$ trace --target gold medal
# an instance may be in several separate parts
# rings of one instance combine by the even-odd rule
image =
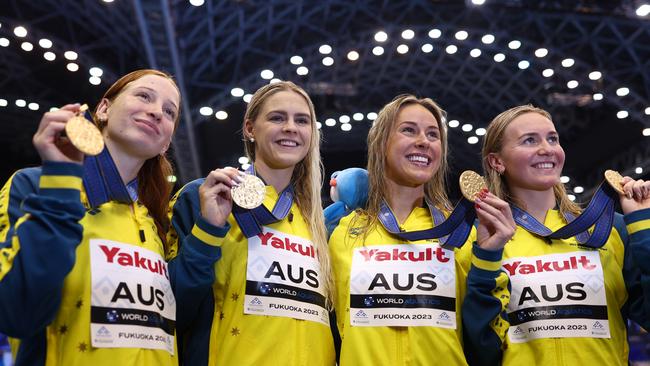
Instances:
[[[88,108],[87,104],[82,105],[78,114],[67,121],[65,128],[65,132],[67,137],[74,146],[80,151],[87,155],[98,155],[104,148],[104,141],[100,131],[94,124],[86,119],[83,114]]]
[[[459,182],[461,192],[466,199],[473,202],[482,189],[486,188],[487,186],[483,177],[477,173],[470,170],[466,170],[460,175]]]
[[[252,209],[258,207],[263,203],[266,193],[266,188],[263,181],[255,175],[245,174],[243,177],[243,181],[237,186],[233,186],[231,190],[231,195],[234,202],[239,206],[246,209]]]
[[[619,172],[612,170],[606,170],[604,174],[605,178],[605,179],[612,188],[619,193],[624,195],[623,186],[622,182],[623,178]]]

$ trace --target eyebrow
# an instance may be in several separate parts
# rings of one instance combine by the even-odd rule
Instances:
[[[136,86],[135,89],[145,89],[155,93],[158,95],[157,89],[156,91],[155,89],[145,86]],[[178,112],[178,107],[173,101],[169,100],[166,101],[169,102]]]
[[[289,115],[288,114],[286,111],[282,110],[272,110],[267,113],[267,115],[268,115],[272,113],[277,113],[285,115]],[[310,114],[299,112],[295,114],[298,116],[303,116],[311,119]]]
[[[419,125],[416,122],[407,120],[399,123],[399,125],[404,124]],[[434,125],[426,128],[432,128],[438,130],[439,130],[439,127],[437,123]]]
[[[537,132],[529,132],[521,135],[520,135],[518,139],[521,139],[525,137],[531,137],[540,136],[541,134]],[[547,136],[550,135],[556,136],[560,135],[556,132],[558,131],[551,131],[547,133]]]

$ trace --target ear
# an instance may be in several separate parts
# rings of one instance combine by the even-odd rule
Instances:
[[[102,120],[107,120],[108,116],[108,110],[110,106],[111,102],[108,99],[104,98],[100,101],[95,114],[97,119]]]
[[[249,119],[245,120],[243,131],[244,129],[244,135],[246,140],[251,140],[249,139],[254,138],[254,135],[253,130],[254,130],[253,126],[253,122]]]
[[[487,159],[488,163],[493,170],[502,175],[506,168],[503,161],[500,157],[498,153],[489,153],[487,157]]]
[[[163,148],[160,154],[163,155],[166,153],[169,148],[171,144],[171,139]]]

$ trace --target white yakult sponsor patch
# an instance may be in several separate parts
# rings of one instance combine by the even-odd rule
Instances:
[[[304,238],[283,233],[263,226],[262,233],[248,239],[248,254],[246,290],[244,302],[244,313],[249,314],[287,317],[318,322],[329,326],[329,314],[325,307],[324,287],[321,279],[319,263],[317,259],[316,249],[310,241]]]
[[[456,329],[456,282],[454,254],[453,250],[444,249],[437,244],[397,244],[361,247],[354,249],[350,279],[350,320],[352,326],[429,326]]]
[[[91,332],[92,346],[98,348],[134,348],[161,349],[173,354],[176,304],[170,285],[166,261],[157,253],[137,246],[103,239],[90,239],[90,249],[92,286],[91,311]]]
[[[580,251],[567,253],[530,257],[511,258],[503,262],[502,269],[509,275],[511,286],[511,296],[507,311],[510,324],[508,335],[511,342],[520,343],[541,338],[587,337],[596,338],[610,338],[605,288],[601,262],[598,251]]]

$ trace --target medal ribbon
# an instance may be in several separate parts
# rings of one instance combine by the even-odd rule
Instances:
[[[293,187],[290,183],[280,194],[271,212],[263,204],[251,210],[243,208],[237,205],[233,205],[233,215],[245,237],[249,238],[262,233],[262,226],[277,222],[284,219],[289,213],[293,202]],[[247,174],[256,175],[252,164],[246,171]]]
[[[95,156],[86,156],[83,164],[84,172],[82,180],[90,206],[94,208],[106,202],[113,201],[130,204],[137,200],[138,196],[138,183],[137,178],[125,185],[110,154],[109,150],[105,147],[101,153]]]
[[[429,209],[434,227],[429,229],[414,231],[405,231],[401,229],[397,220],[386,202],[382,201],[378,217],[379,220],[385,229],[392,234],[397,236],[404,240],[411,241],[439,238],[442,245],[446,245],[458,248],[464,244],[468,237],[472,226],[476,217],[476,213],[473,207],[474,203],[463,198],[459,201],[449,217],[445,219],[444,214],[437,208],[425,197],[425,201]]]
[[[511,205],[512,213],[516,223],[528,231],[539,236],[550,239],[566,239],[575,236],[578,242],[583,245],[594,248],[602,247],[605,243],[610,234],[613,222],[615,201],[618,195],[616,191],[608,183],[602,183],[585,209],[577,218],[568,213],[562,213],[568,223],[561,228],[553,232],[524,210],[514,205]],[[593,224],[595,226],[591,234],[587,231]]]

